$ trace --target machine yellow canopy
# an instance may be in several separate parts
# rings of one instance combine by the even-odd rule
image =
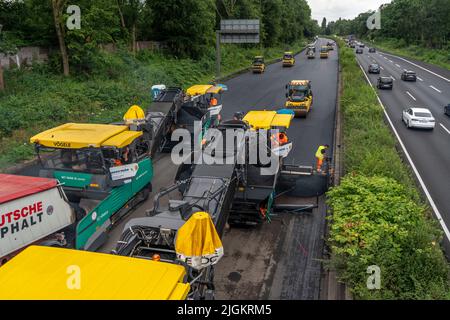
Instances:
[[[223,88],[219,86],[207,85],[195,85],[191,87],[185,92],[190,96],[193,96],[209,94],[218,94],[222,92]]]
[[[251,111],[245,116],[243,120],[249,123],[253,130],[264,129],[266,130],[277,127],[289,128],[292,120],[292,115],[286,114],[279,114],[275,111]]]
[[[46,147],[68,149],[77,149],[90,147],[97,148],[104,146],[116,147],[121,148],[129,144],[137,138],[142,135],[142,132],[129,131],[129,126],[97,124],[90,124],[68,123],[45,131],[35,136],[30,139],[31,143],[36,143]]]
[[[215,264],[223,257],[223,246],[213,222],[209,214],[205,212],[197,212],[178,230],[175,249],[177,254],[177,258],[192,267],[199,270]]]
[[[129,145],[135,140],[144,134],[140,131],[124,131],[114,136],[107,140],[102,143],[102,147],[110,147],[123,148]]]
[[[190,289],[189,283],[182,282],[186,272],[183,266],[115,255],[96,253],[84,251],[36,246],[31,246],[0,268],[0,300],[185,300]]]

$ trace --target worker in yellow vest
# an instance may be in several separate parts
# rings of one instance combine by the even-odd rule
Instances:
[[[326,153],[327,149],[329,149],[329,145],[320,145],[315,155],[317,160],[317,171],[320,172],[321,172],[322,167],[323,163]]]

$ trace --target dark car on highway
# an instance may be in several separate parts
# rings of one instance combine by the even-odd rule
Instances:
[[[404,71],[401,76],[401,79],[404,81],[417,81],[417,76],[415,72],[413,71]]]
[[[363,54],[363,49],[361,48],[357,48],[356,50],[356,54]]]
[[[365,44],[364,43],[360,43],[359,47],[361,48],[365,48]]]
[[[450,116],[450,104],[448,104],[448,105],[444,107],[444,113],[448,116]]]
[[[376,49],[372,47],[373,48],[369,48],[369,53],[375,53],[376,51]]]
[[[379,89],[393,89],[393,79],[389,77],[380,77],[378,78],[377,87]]]
[[[353,43],[351,43],[350,46],[350,48],[354,48],[353,49],[357,46]]]
[[[370,64],[368,68],[368,73],[371,74],[380,74],[380,66],[377,64]]]

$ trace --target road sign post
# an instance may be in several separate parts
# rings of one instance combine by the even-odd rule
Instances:
[[[221,20],[221,26],[220,30],[216,31],[216,79],[220,78],[221,74],[221,52],[220,43],[232,43],[236,44],[251,43],[256,44],[260,43],[260,21],[256,19],[254,20],[245,20],[242,19],[238,20]]]
[[[220,37],[220,31],[216,31],[216,79],[220,78],[221,72],[221,56]]]

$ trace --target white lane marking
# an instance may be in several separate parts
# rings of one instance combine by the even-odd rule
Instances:
[[[414,101],[418,101],[416,99],[410,92],[406,91],[406,92]]]
[[[450,79],[444,77],[438,74],[423,67],[407,60],[407,59],[402,58],[391,54],[385,53],[385,54],[390,56],[395,57],[403,61],[410,63],[410,64],[415,66],[432,74],[448,82],[450,82]]]
[[[390,76],[391,79],[395,81],[396,79],[392,76]]]
[[[395,64],[395,66],[398,66],[396,67],[401,68],[401,66],[399,64]]]
[[[442,93],[442,91],[431,85],[430,84],[430,88],[431,88],[436,91],[440,93]]]
[[[448,134],[450,134],[450,130],[448,130],[441,122],[440,125]]]
[[[374,91],[386,117],[391,127],[405,154],[424,192],[444,232],[446,236],[448,241],[450,241],[450,232],[445,223],[437,207],[426,186],[423,180],[405,146],[393,124],[388,114],[384,105],[375,89],[371,83],[369,78],[359,62],[358,63],[365,76],[367,81]]]
[[[380,66],[380,69],[383,70],[384,70],[384,68]]]
[[[403,69],[405,71],[409,71],[407,69]]]
[[[418,80],[424,82],[422,81],[424,80],[419,77],[417,77]]]
[[[387,56],[386,58],[385,56],[384,59],[388,60]]]
[[[393,63],[392,59],[391,61],[390,59],[389,62]]]

